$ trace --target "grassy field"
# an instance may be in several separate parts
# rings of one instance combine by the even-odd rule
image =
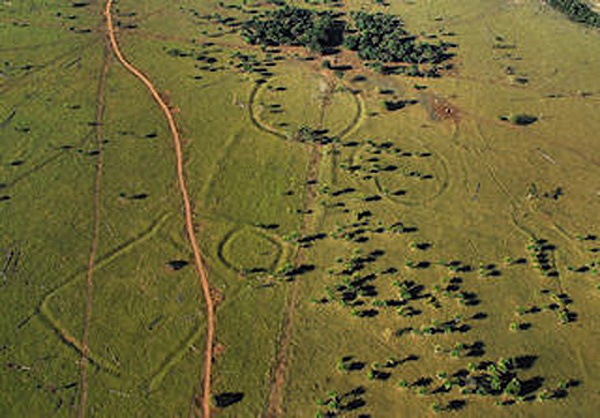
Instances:
[[[579,25],[538,1],[491,0],[400,2],[290,2],[317,10],[385,12],[401,16],[410,32],[456,43],[452,69],[435,79],[383,74],[361,64],[353,52],[324,57],[299,47],[262,48],[244,43],[235,24],[277,6],[268,2],[121,0],[112,9],[123,54],[150,78],[174,111],[183,140],[186,179],[193,201],[196,227],[217,308],[212,391],[215,417],[415,417],[439,415],[542,417],[592,417],[600,402],[599,315],[600,111],[600,41],[598,30]],[[1,417],[75,417],[81,399],[82,343],[85,331],[90,345],[86,413],[91,417],[189,417],[200,393],[206,316],[184,225],[171,138],[166,121],[145,87],[122,67],[107,47],[102,2],[38,1],[0,3],[0,288]],[[87,275],[90,251],[95,252],[90,321],[86,332]],[[318,145],[302,139],[307,131],[319,138]]]

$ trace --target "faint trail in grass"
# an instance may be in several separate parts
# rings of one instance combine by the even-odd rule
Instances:
[[[105,9],[106,25],[110,42],[111,48],[120,63],[146,86],[150,93],[165,115],[173,138],[176,160],[177,176],[183,202],[186,231],[194,254],[195,265],[202,289],[205,303],[207,324],[206,333],[205,363],[203,381],[203,389],[201,403],[201,407],[204,418],[210,418],[210,406],[211,372],[212,363],[215,325],[214,314],[214,303],[210,291],[210,287],[198,244],[195,235],[192,209],[189,194],[185,180],[183,156],[179,134],[172,112],[150,80],[124,58],[117,42],[111,12],[112,0],[107,0]]]
[[[336,86],[334,81],[332,79],[325,76],[327,83],[326,91],[324,93],[321,101],[319,117],[318,128],[323,130],[323,124],[326,116],[327,108],[331,105],[332,99],[333,94],[334,96]]]
[[[40,87],[35,93],[43,88],[46,89],[49,87],[47,78],[53,76],[60,79],[71,75],[56,70],[55,66],[64,66],[72,62],[72,57],[76,55],[97,44],[97,39],[90,41],[81,43],[49,60],[42,64],[33,66],[26,74],[16,77],[11,78],[7,82],[0,86],[0,93],[5,94],[9,92],[13,89],[18,89],[24,82],[34,86],[39,80],[32,81],[31,77],[39,74],[42,78],[39,82]],[[39,94],[29,94],[24,101],[13,105],[16,108],[23,106],[28,100],[39,99]]]
[[[233,135],[231,139],[227,140],[222,148],[222,155],[218,159],[213,170],[210,170],[210,175],[207,181],[204,182],[199,193],[200,198],[205,206],[208,206],[208,198],[216,186],[217,180],[218,169],[223,167],[235,148],[242,138],[242,132]],[[206,213],[202,216],[206,217]]]
[[[173,368],[188,352],[193,343],[201,338],[202,330],[201,324],[199,322],[194,330],[179,346],[173,353],[166,358],[155,373],[154,372],[149,381],[148,388],[151,391],[155,390],[162,382],[167,375]]]
[[[80,341],[70,334],[54,315],[49,305],[52,298],[64,288],[75,283],[81,275],[86,273],[86,270],[81,270],[72,274],[68,279],[45,296],[36,310],[40,315],[43,322],[49,326],[53,331],[57,333],[62,341],[68,345],[74,347],[81,355],[82,351],[82,345]],[[169,217],[169,214],[163,214],[156,220],[145,230],[135,237],[123,243],[103,256],[98,258],[95,262],[94,270],[97,271],[106,266],[139,244],[144,242],[155,234]],[[117,366],[97,356],[90,351],[88,357],[90,362],[97,365],[105,370],[117,375],[120,373]]]
[[[104,98],[107,74],[111,58],[105,43],[103,63],[98,82],[97,104],[95,122],[95,140],[98,153],[96,161],[93,194],[92,235],[90,245],[88,269],[86,275],[86,304],[81,341],[80,380],[80,397],[77,416],[81,418],[86,417],[87,397],[88,393],[87,378],[87,373],[90,349],[88,343],[92,310],[93,286],[93,277],[100,234],[102,193],[103,165],[104,157],[103,134],[102,124],[105,109]]]
[[[26,45],[13,46],[4,48],[0,48],[0,52],[18,51],[23,50],[28,50],[40,48],[45,48],[53,46],[66,45],[73,43],[73,39],[67,39],[69,40],[55,41],[51,42],[41,43]]]
[[[43,169],[47,166],[63,158],[67,154],[64,150],[60,150],[38,163],[28,170],[22,173],[6,183],[5,182],[2,186],[3,189],[7,189],[14,186],[20,182],[26,179],[35,174]],[[82,146],[88,138],[89,139],[93,134],[93,130],[90,130],[90,132],[83,136],[83,138],[78,142],[78,146]]]
[[[299,283],[296,279],[292,284],[287,298],[284,316],[278,343],[278,351],[271,372],[271,378],[268,399],[263,417],[268,418],[283,417],[283,402],[290,344],[293,330],[294,317],[297,305]],[[340,141],[359,127],[364,112],[364,104],[361,97],[353,94],[357,105],[357,112],[350,125],[339,134]],[[319,172],[319,164],[321,157],[321,147],[314,145],[308,168],[308,179],[317,179]],[[305,209],[311,209],[316,195],[316,185],[309,185],[306,198]],[[309,222],[310,218],[305,215],[302,223],[301,234],[307,234],[310,228]],[[303,252],[300,247],[296,254],[295,266],[301,266],[304,262]],[[328,103],[324,99],[323,106]]]
[[[61,54],[23,76],[13,81],[10,81],[0,88],[0,94],[5,94],[11,91],[12,88],[20,87],[22,83],[26,82],[33,86],[38,85],[48,86],[50,76],[56,76],[56,74],[61,74],[52,81],[56,82],[69,75],[57,70],[56,66],[65,67],[72,61],[73,53],[82,53],[82,51],[95,44],[95,41],[81,44],[65,53]],[[21,181],[40,171],[47,166],[61,159],[68,153],[64,150],[57,150],[56,153],[44,159],[16,177],[2,184],[1,188],[8,188],[12,187]],[[41,95],[39,93],[41,86],[30,93],[25,95],[23,99],[18,102],[13,104],[13,113],[16,114],[19,108],[25,108],[31,102],[35,100],[41,100]],[[77,146],[82,146],[88,139],[94,135],[95,128],[91,128],[77,143]],[[29,78],[38,72],[37,71],[41,72],[39,80],[33,80]],[[5,129],[9,124],[2,123],[1,129]],[[12,118],[8,118],[5,122],[11,122]],[[47,71],[46,75],[42,72]]]
[[[299,287],[298,280],[294,280],[287,298],[284,317],[278,344],[279,348],[276,357],[274,366],[272,367],[271,378],[268,402],[266,409],[263,415],[266,418],[274,418],[283,416],[283,411],[282,407],[289,352],[289,348],[291,340]],[[319,147],[313,147],[313,153],[309,163],[308,176],[310,180],[317,176],[320,157],[321,155]],[[310,209],[314,200],[316,185],[310,185],[307,192],[305,209]],[[300,247],[296,253],[295,266],[301,266],[304,261],[303,252]],[[301,234],[307,234],[309,229],[309,217],[305,215],[302,222]]]

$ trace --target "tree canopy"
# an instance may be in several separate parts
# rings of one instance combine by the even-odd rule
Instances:
[[[345,45],[348,49],[356,51],[361,59],[385,62],[398,62],[416,64],[428,63],[435,64],[445,61],[452,56],[446,51],[451,45],[443,43],[435,44],[419,41],[417,36],[411,34],[405,30],[402,20],[395,16],[381,13],[371,14],[363,12],[353,12],[351,15],[354,27],[345,38]]]
[[[327,11],[319,13],[312,10],[287,6],[270,12],[263,18],[255,17],[245,23],[243,27],[242,35],[249,43],[270,46],[280,46],[284,45],[297,46],[303,46],[319,52],[338,46],[342,43],[345,26],[345,22],[336,19],[332,13]]]
[[[571,20],[589,25],[595,27],[600,27],[600,14],[591,9],[589,5],[579,0],[548,0],[548,4],[554,8],[567,15]]]
[[[364,60],[386,63],[430,64],[435,65],[447,60],[454,55],[447,51],[455,45],[443,42],[433,43],[424,42],[406,30],[401,19],[395,16],[381,13],[370,14],[363,12],[351,12],[351,23],[341,19],[340,15],[328,11],[320,12],[319,11],[287,6],[269,12],[261,17],[254,17],[244,24],[242,34],[248,43],[269,46],[303,46],[319,52],[327,52],[342,46],[350,50],[357,51],[359,57]]]

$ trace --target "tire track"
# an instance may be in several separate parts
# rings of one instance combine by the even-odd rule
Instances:
[[[278,350],[272,371],[267,408],[262,416],[265,418],[277,418],[283,416],[283,401],[290,345],[293,331],[294,318],[298,299],[299,285],[299,281],[295,280],[292,284],[287,300],[285,310],[285,315],[278,344]],[[314,147],[308,169],[308,179],[315,179],[318,175],[318,168],[321,155],[319,147]],[[307,195],[305,209],[311,209],[316,193],[312,184],[307,191]],[[303,264],[304,260],[304,254],[300,247],[296,254],[294,265],[299,266]],[[309,230],[309,218],[305,215],[303,219],[301,231],[305,235]]]
[[[87,397],[88,392],[87,387],[87,372],[90,359],[90,350],[88,341],[89,337],[92,312],[93,284],[93,276],[95,269],[95,264],[100,234],[101,216],[102,187],[104,150],[102,137],[103,135],[102,123],[105,109],[104,98],[106,79],[110,62],[110,57],[106,44],[104,44],[103,59],[103,65],[100,74],[98,84],[97,102],[95,123],[95,140],[98,152],[95,169],[93,193],[92,236],[90,246],[88,267],[86,275],[86,305],[81,342],[80,377],[80,398],[77,412],[77,416],[81,418],[86,417]]]
[[[295,312],[298,304],[299,281],[295,280],[292,284],[287,298],[282,326],[278,343],[278,348],[271,374],[267,404],[263,413],[263,418],[279,418],[284,416],[283,404],[289,353],[293,332]],[[317,179],[319,175],[319,166],[322,156],[320,146],[313,146],[311,158],[308,164],[307,174],[309,179]],[[364,110],[362,101],[358,95],[354,95],[358,108],[358,113],[349,127],[342,131],[338,138],[342,139],[357,128],[361,119]],[[307,191],[305,209],[312,209],[316,196],[316,185],[310,185]],[[299,266],[303,264],[305,259],[303,249],[299,248],[296,253],[294,265]],[[307,234],[311,227],[309,217],[305,215],[302,220],[301,234]],[[322,113],[327,102],[323,100],[322,105]]]
[[[147,87],[155,102],[159,105],[167,120],[172,136],[176,159],[176,168],[179,187],[183,199],[185,227],[194,256],[195,265],[202,289],[206,308],[207,325],[206,332],[205,364],[203,376],[201,407],[204,418],[210,418],[210,404],[211,372],[215,329],[214,306],[210,291],[210,287],[199,247],[194,232],[193,214],[189,194],[185,180],[182,148],[178,130],[171,110],[150,80],[141,72],[125,59],[118,45],[112,20],[111,9],[113,0],[107,0],[105,10],[106,26],[110,42],[110,46],[118,61]]]

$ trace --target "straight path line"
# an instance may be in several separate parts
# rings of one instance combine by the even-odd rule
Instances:
[[[78,408],[77,416],[81,418],[85,417],[86,411],[88,390],[87,379],[87,373],[89,361],[90,349],[88,344],[92,311],[93,285],[93,276],[95,268],[95,262],[100,234],[103,168],[103,139],[102,122],[104,115],[104,97],[106,78],[110,61],[107,46],[104,44],[104,51],[103,64],[98,81],[96,115],[95,137],[98,154],[96,162],[93,189],[93,195],[92,236],[90,246],[88,267],[86,275],[86,304],[81,342],[80,377],[80,397]]]
[[[283,323],[274,365],[273,365],[268,397],[266,408],[262,414],[263,418],[278,418],[283,417],[284,412],[283,407],[285,388],[289,359],[289,353],[293,330],[294,322],[294,317],[298,302],[299,282],[296,278],[291,286],[286,303]],[[313,147],[312,154],[309,161],[307,173],[307,179],[316,179],[318,176],[321,151],[319,147]],[[315,186],[311,185],[308,189],[306,198],[305,209],[310,209],[313,204],[315,196]],[[302,247],[297,249],[294,265],[298,267],[304,263],[304,256]],[[309,231],[309,217],[304,214],[302,222],[301,234],[306,235]]]

